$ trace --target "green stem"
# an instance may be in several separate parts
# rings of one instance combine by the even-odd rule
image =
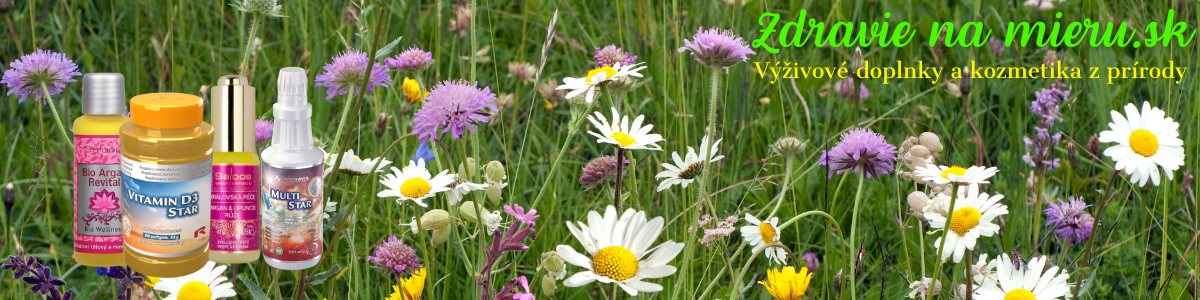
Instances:
[[[239,67],[239,73],[244,76],[248,76],[249,70],[249,62],[253,49],[254,44],[253,42],[261,25],[263,18],[261,14],[254,13],[253,19],[245,45],[242,58]]]
[[[956,183],[951,183],[951,201],[949,206],[947,209],[947,215],[946,220],[942,229],[942,233],[940,245],[936,253],[937,265],[935,269],[935,273],[930,276],[934,283],[941,277],[944,265],[946,260],[941,258],[945,249],[947,237],[950,230],[954,213],[954,206],[957,199],[957,191],[958,187]],[[926,298],[927,300],[932,299],[932,293],[928,293]]]
[[[720,68],[713,66],[711,74],[711,89],[707,120],[706,135],[710,141],[718,141],[716,130],[716,117],[718,89],[720,78]],[[697,190],[698,194],[697,201],[707,201],[708,195],[707,195],[709,180],[711,173],[712,166],[707,164],[702,171]],[[714,215],[717,212],[713,211]]]
[[[858,247],[855,237],[856,233],[859,207],[860,207],[861,197],[863,187],[865,180],[865,174],[860,172],[859,175],[860,178],[855,197],[854,205],[852,211],[851,228],[849,232],[850,254],[850,259],[848,260],[850,265],[849,270],[849,282],[851,299],[857,299],[856,294],[856,263]]]
[[[794,155],[788,155],[785,161],[785,168],[784,172],[785,176],[782,184],[780,192],[775,200],[776,202],[775,206],[766,218],[767,219],[773,218],[779,209],[788,190],[791,182],[792,173],[792,169],[794,164]]]
[[[342,108],[342,112],[338,124],[337,130],[331,143],[340,143],[343,132],[349,118],[349,114],[351,109],[351,105],[354,101],[353,98],[355,91],[355,87],[352,83],[346,90],[347,94],[345,102]],[[336,153],[338,157],[336,164],[333,168],[335,169],[339,168],[342,161],[342,153]]]
[[[58,130],[62,136],[66,139],[66,143],[70,148],[72,153],[74,153],[74,147],[72,137],[66,132],[53,100],[50,98],[50,94],[47,87],[45,83],[40,84],[46,102],[51,109],[53,118],[56,124]]]

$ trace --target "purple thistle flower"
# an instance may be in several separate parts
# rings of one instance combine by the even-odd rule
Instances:
[[[424,106],[415,113],[413,133],[419,135],[421,142],[436,141],[437,136],[441,133],[451,133],[452,139],[459,139],[465,131],[475,132],[474,124],[487,123],[490,112],[484,112],[485,109],[489,109],[493,112],[499,110],[495,104],[496,96],[487,86],[482,89],[477,88],[475,84],[469,84],[465,81],[442,81],[432,89],[426,97]]]
[[[610,155],[594,159],[582,168],[583,173],[578,181],[584,185],[584,190],[588,190],[609,182],[613,181],[618,177],[617,170],[616,158]],[[625,159],[623,163],[629,163],[629,159]]]
[[[261,143],[269,140],[272,138],[273,130],[273,121],[259,119],[255,121],[255,139],[256,143]]]
[[[801,260],[805,261],[808,268],[810,272],[818,270],[820,264],[816,254],[812,252],[807,252],[801,256]]]
[[[369,82],[365,82],[368,65],[372,63],[365,53],[355,49],[351,49],[333,58],[332,62],[324,66],[325,73],[315,77],[318,86],[328,87],[326,100],[328,100],[338,95],[348,94],[350,87],[361,88],[362,84],[367,84],[367,93],[374,93],[374,88],[379,86],[387,87],[392,80],[387,72],[387,67],[378,63],[372,64]]]
[[[1076,196],[1070,196],[1066,202],[1059,199],[1055,202],[1050,202],[1048,208],[1044,210],[1047,216],[1047,221],[1045,226],[1051,227],[1054,233],[1058,234],[1059,238],[1067,240],[1069,244],[1073,246],[1086,240],[1091,234],[1095,220],[1091,215],[1084,212],[1084,209],[1090,206],[1085,203],[1082,197]]]
[[[33,95],[35,100],[45,103],[50,96],[61,93],[66,83],[75,82],[73,77],[83,75],[77,71],[77,65],[70,60],[63,54],[39,49],[33,53],[22,56],[10,64],[11,69],[5,70],[2,77],[0,83],[6,84],[9,88],[7,95],[19,95],[18,103],[22,103],[28,96]],[[45,84],[48,95],[43,92],[41,84]]]
[[[860,82],[857,90],[854,88],[855,84],[855,79],[848,77],[835,83],[833,87],[840,97],[855,100],[865,100],[871,95],[864,83]]]
[[[707,30],[700,28],[694,36],[692,40],[685,40],[684,47],[679,48],[678,52],[692,51],[692,56],[698,61],[706,65],[713,67],[721,67],[728,70],[728,67],[747,60],[747,55],[757,54],[747,44],[743,39],[732,31],[719,29],[714,27]]]
[[[504,211],[515,218],[519,222],[525,224],[529,226],[533,226],[536,224],[535,219],[541,216],[537,214],[537,209],[532,209],[526,212],[524,208],[516,204],[511,205],[504,205]]]
[[[1053,149],[1060,141],[1062,136],[1061,132],[1050,133],[1052,126],[1063,117],[1058,107],[1063,103],[1068,100],[1071,92],[1069,89],[1064,89],[1065,85],[1056,82],[1050,88],[1035,92],[1036,99],[1031,103],[1031,111],[1042,119],[1035,125],[1033,137],[1024,136],[1026,154],[1021,157],[1029,166],[1042,171],[1052,170],[1060,165],[1060,158],[1051,158]]]
[[[390,236],[388,240],[374,249],[374,255],[367,257],[367,261],[379,264],[382,270],[398,277],[401,277],[408,273],[415,271],[421,268],[419,258],[413,248],[405,244],[394,236]]]
[[[431,63],[433,59],[431,53],[418,48],[414,46],[395,56],[385,59],[384,63],[393,68],[395,68],[401,71],[420,71],[426,69]]]
[[[842,174],[846,172],[864,172],[865,178],[871,178],[891,172],[893,168],[893,164],[896,160],[896,147],[886,142],[884,136],[867,129],[855,128],[842,135],[841,142],[829,150],[824,152],[820,158],[820,164],[829,166],[828,176],[832,177],[833,173]]]
[[[638,56],[634,55],[631,55],[623,50],[623,49],[614,45],[609,45],[602,48],[597,48],[595,51],[594,60],[601,66],[612,66],[617,63],[621,63],[622,66],[635,64]]]

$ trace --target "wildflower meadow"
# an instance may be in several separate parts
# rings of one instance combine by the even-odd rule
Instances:
[[[1200,84],[1191,73],[1200,61],[1200,43],[1188,38],[1200,24],[1200,2],[1193,0],[1069,0],[863,1],[669,0],[658,1],[436,0],[0,1],[0,183],[0,254],[0,299],[470,299],[493,300],[576,299],[1035,299],[1200,299],[1200,209],[1194,179],[1200,141]],[[260,260],[243,264],[209,263],[193,274],[170,278],[150,277],[126,266],[87,267],[74,260],[73,161],[72,121],[82,116],[82,75],[103,72],[124,74],[126,97],[155,92],[187,93],[205,98],[222,75],[242,75],[257,89],[254,139],[258,152],[271,146],[279,69],[298,66],[308,73],[314,144],[325,152],[322,257],[315,267],[296,271],[277,269]],[[1183,27],[1180,39],[1159,46],[1005,45],[1004,38],[1020,22],[1068,23],[1086,20],[1141,28],[1167,22]],[[839,47],[813,43],[779,46],[777,35],[822,35],[814,22],[849,22],[856,32],[871,22],[913,24],[915,37],[905,46]],[[869,68],[899,64],[944,68],[936,78],[878,78],[873,76],[800,73],[801,68]],[[976,22],[993,35],[977,46],[952,46],[953,38],[929,34],[928,27],[947,22]],[[1009,78],[976,71],[988,68],[1079,68],[1082,76]],[[1174,79],[1136,75],[1138,67],[1181,69]],[[115,211],[117,197],[106,197],[92,210]],[[1112,68],[1132,68],[1135,76],[1101,77]],[[1122,38],[1146,40],[1146,30]]]

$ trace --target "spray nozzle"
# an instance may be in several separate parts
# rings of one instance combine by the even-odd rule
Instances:
[[[297,67],[287,67],[279,71],[277,86],[278,86],[278,99],[274,107],[276,119],[281,119],[296,120],[311,117],[311,106],[307,101],[308,78],[304,69]]]

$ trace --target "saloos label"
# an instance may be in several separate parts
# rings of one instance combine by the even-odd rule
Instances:
[[[74,176],[76,191],[74,198],[74,242],[75,251],[81,253],[104,254],[115,254],[122,253],[122,233],[120,202],[121,185],[120,144],[118,135],[75,135]]]
[[[177,165],[160,165],[140,163],[122,156],[122,218],[124,243],[141,254],[157,257],[177,257],[191,254],[206,247],[209,241],[210,205],[212,182],[212,162],[211,157],[201,161]]]
[[[323,175],[323,164],[308,168],[294,169],[277,168],[267,165],[262,168],[263,186],[262,228],[263,256],[282,261],[304,261],[316,258],[322,253]]]
[[[213,166],[212,203],[211,217],[212,237],[210,244],[210,250],[231,252],[252,251],[259,249],[259,189],[260,185],[258,165],[230,165],[222,164]]]

